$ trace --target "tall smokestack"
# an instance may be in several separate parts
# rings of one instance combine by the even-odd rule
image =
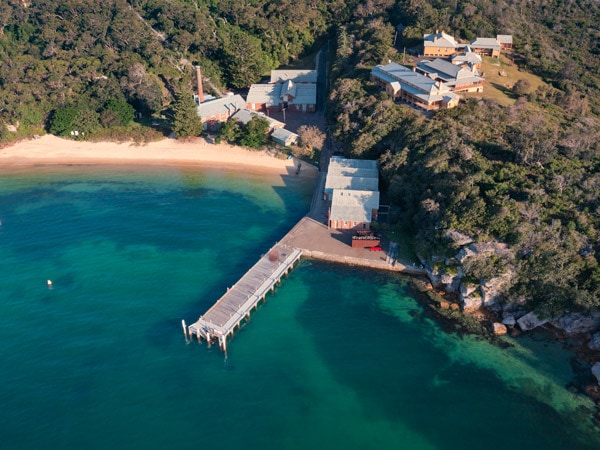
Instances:
[[[204,102],[204,97],[202,81],[202,75],[200,66],[196,66],[197,79],[198,97],[198,103],[201,104]]]

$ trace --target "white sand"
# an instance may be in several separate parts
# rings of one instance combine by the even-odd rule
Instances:
[[[96,143],[70,140],[48,135],[40,138],[22,141],[10,146],[0,149],[0,169],[13,166],[83,164],[120,164],[183,165],[211,166],[233,168],[251,168],[256,171],[288,174],[295,171],[295,159],[280,159],[268,155],[266,151],[254,151],[225,144],[210,144],[201,138],[185,142],[169,139],[144,144],[104,142]],[[305,176],[313,172],[304,163],[301,175]]]

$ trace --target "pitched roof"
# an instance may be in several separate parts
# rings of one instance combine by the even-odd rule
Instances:
[[[288,101],[291,104],[316,104],[317,89],[316,84],[304,84],[302,83],[296,84],[291,82],[272,84],[255,84],[250,87],[247,97],[247,104],[254,103],[265,104],[269,106],[279,105],[282,95],[288,94],[294,97]]]
[[[439,32],[436,31],[436,33],[430,34],[424,34],[424,45],[427,46],[443,47],[448,48],[456,48],[457,44],[454,38],[443,31]]]
[[[476,48],[485,49],[500,50],[500,45],[497,39],[493,38],[479,38],[480,37],[477,38],[471,42],[471,47]]]
[[[349,190],[341,189],[335,189],[333,192],[330,214],[330,219],[335,220],[340,220],[354,222],[372,222],[372,211],[379,208],[379,199],[380,195],[378,191]]]
[[[299,137],[297,134],[283,128],[276,128],[271,135],[272,139],[277,142],[283,145],[287,145],[295,143],[298,141]]]
[[[335,189],[345,189],[371,191],[378,191],[378,175],[377,162],[374,160],[368,160],[348,159],[334,156],[330,159],[325,186],[325,190],[329,192]]]
[[[268,121],[270,129],[282,128],[286,125],[284,123],[276,120],[260,112],[253,111],[245,108],[242,108],[235,113],[232,117],[240,122],[245,125],[253,119],[251,118],[257,117],[262,118]]]
[[[317,83],[317,70],[271,70],[271,76],[270,83],[277,83],[284,82],[290,80],[296,83]]]
[[[454,86],[458,83],[480,82],[484,78],[479,77],[475,70],[460,66],[443,59],[438,58],[432,61],[422,61],[418,63],[419,69],[429,74],[434,78],[440,78],[450,86]]]
[[[482,59],[480,55],[472,51],[469,46],[465,46],[465,53],[461,55],[455,55],[451,60],[453,64],[460,64],[464,63],[477,64],[482,64]]]
[[[207,119],[213,116],[224,114],[233,115],[238,109],[246,107],[246,101],[241,96],[236,94],[237,95],[223,97],[202,103],[197,106],[197,115],[203,120]]]
[[[416,72],[406,67],[394,62],[384,65],[377,66],[372,69],[372,75],[388,83],[399,81],[401,85],[402,90],[427,103],[443,100],[447,97],[453,100],[458,100],[459,96],[451,92],[450,87],[445,83],[441,82],[437,82],[429,77]]]
[[[513,39],[512,35],[497,35],[497,41],[501,44],[511,44],[513,43]]]

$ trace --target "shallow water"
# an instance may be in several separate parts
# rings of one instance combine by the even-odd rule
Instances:
[[[56,167],[17,170],[0,174],[0,376],[0,430],[4,448],[168,448],[355,449],[403,448],[412,449],[599,448],[600,441],[583,411],[591,402],[566,390],[573,377],[568,353],[556,343],[523,339],[504,351],[477,338],[449,335],[427,317],[403,277],[303,260],[230,343],[227,358],[215,347],[184,342],[180,319],[193,322],[308,210],[313,185],[306,179],[187,168]]]

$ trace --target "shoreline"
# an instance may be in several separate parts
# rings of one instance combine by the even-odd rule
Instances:
[[[22,168],[43,165],[71,165],[75,164],[96,165],[143,165],[166,166],[196,166],[238,170],[247,169],[261,173],[284,174],[295,174],[297,163],[295,159],[281,159],[271,156],[264,150],[251,150],[227,144],[211,144],[201,138],[185,141],[167,139],[141,144],[130,142],[121,143],[108,141],[96,142],[78,141],[60,138],[52,135],[45,135],[37,139],[24,140],[0,149],[0,170],[17,167]],[[313,172],[308,164],[303,164],[303,169],[300,174],[304,176]]]

